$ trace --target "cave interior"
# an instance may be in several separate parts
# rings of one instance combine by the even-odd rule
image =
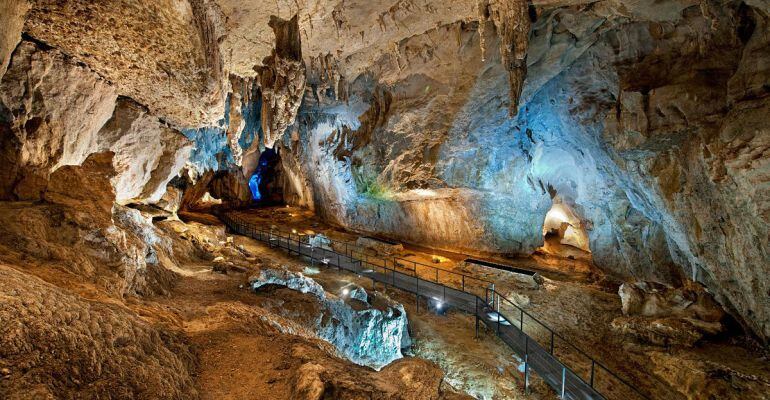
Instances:
[[[0,398],[5,399],[483,399],[769,399],[770,385],[770,4],[767,0],[315,0],[0,0]]]

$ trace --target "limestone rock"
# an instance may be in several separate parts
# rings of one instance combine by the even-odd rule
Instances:
[[[249,279],[252,290],[258,290],[268,285],[284,286],[292,290],[312,296],[322,310],[320,317],[306,322],[308,328],[315,332],[320,338],[333,344],[340,353],[355,363],[379,369],[402,357],[401,349],[409,346],[411,342],[408,334],[406,313],[403,306],[383,296],[377,296],[378,300],[373,305],[355,298],[355,304],[350,304],[348,299],[328,295],[320,285],[312,279],[300,274],[281,269],[262,269],[258,275]],[[288,312],[282,305],[276,312]]]
[[[530,22],[527,9],[527,2],[520,0],[490,0],[481,3],[480,7],[487,7],[481,14],[489,14],[489,18],[495,26],[499,36],[501,57],[502,64],[509,74],[509,93],[510,99],[509,112],[513,117],[518,111],[518,106],[527,66],[526,62],[528,39],[530,28]]]
[[[179,1],[175,0],[144,0],[132,1],[129,9],[120,1],[95,2],[84,0],[62,2],[46,0],[33,1],[25,25],[25,31],[33,37],[58,48],[86,64],[100,75],[114,83],[119,93],[147,106],[152,114],[163,117],[179,126],[197,126],[214,122],[223,115],[227,84],[227,78],[219,48],[219,41],[224,34],[222,15],[212,0]]]
[[[673,345],[691,346],[705,335],[715,335],[723,330],[721,322],[725,312],[698,283],[690,283],[680,288],[674,288],[651,282],[626,282],[620,286],[619,291],[624,317],[619,317],[612,321],[612,328],[621,333],[631,335],[657,345]]]
[[[183,192],[179,189],[172,185],[168,185],[164,193],[159,200],[156,205],[162,208],[162,209],[171,213],[175,213],[179,210],[183,196]]]
[[[0,13],[3,17],[3,23],[0,27],[0,79],[4,75],[10,61],[11,55],[21,39],[21,35],[26,13],[30,4],[26,1],[3,1],[0,5]]]
[[[401,40],[365,74],[351,65],[366,65],[362,53],[349,59],[325,56],[326,52],[311,53],[316,64],[312,77],[319,88],[338,75],[348,83],[344,101],[329,91],[307,92],[296,123],[285,133],[281,145],[283,166],[291,180],[285,198],[312,206],[321,217],[348,228],[456,251],[530,254],[542,245],[545,214],[557,203],[569,204],[586,235],[580,246],[589,248],[594,264],[615,278],[653,280],[680,287],[687,280],[699,281],[749,331],[764,339],[768,337],[767,275],[768,227],[766,128],[762,124],[769,100],[763,63],[768,48],[766,2],[717,4],[670,0],[652,7],[647,2],[603,2],[595,7],[577,8],[545,1],[531,10],[532,26],[527,52],[527,74],[516,119],[507,118],[512,78],[499,52],[481,51],[510,41],[514,26],[483,29],[470,17],[471,24],[447,23]],[[338,12],[340,35],[357,22]]]
[[[312,235],[309,241],[310,245],[316,248],[320,248],[330,250],[332,250],[331,245],[331,240],[323,234],[316,234]]]
[[[301,42],[297,15],[287,22],[278,18],[271,18],[270,25],[273,29],[276,39],[275,51],[263,61],[263,66],[259,69],[260,85],[263,93],[262,110],[262,129],[264,133],[264,145],[271,148],[277,140],[295,119],[304,94],[305,84],[305,66],[302,56]]]
[[[305,363],[297,370],[292,378],[294,383],[292,398],[306,400],[319,400],[332,396],[340,398],[372,398],[413,400],[434,399],[446,398],[439,388],[444,375],[436,365],[424,360],[412,358],[397,361],[383,369],[377,379],[366,379],[354,380],[346,379],[333,367],[312,362]]]
[[[85,397],[96,398],[113,396],[117,393],[130,397],[148,396],[160,399],[193,398],[198,395],[193,376],[195,368],[193,355],[179,336],[161,332],[125,307],[85,300],[32,276],[0,264],[0,329],[0,359],[18,368],[19,373],[12,373],[0,379],[0,397],[11,398],[22,393],[26,396],[35,393],[36,398]]]
[[[115,175],[113,164],[114,153],[109,152],[91,154],[80,166],[63,166],[51,174],[51,179],[45,190],[43,198],[49,202],[75,208],[81,207],[85,205],[98,209],[102,215],[110,215],[115,197],[114,190],[109,182]]]
[[[716,321],[711,323],[685,318],[675,318],[671,317],[665,318],[619,317],[612,320],[612,329],[622,334],[631,336],[648,343],[660,346],[678,346],[691,347],[706,334],[714,335],[722,331],[722,325]]]
[[[23,41],[15,50],[12,63],[0,82],[0,115],[0,130],[2,134],[2,159],[9,167],[4,169],[0,177],[3,198],[38,199],[50,173],[57,168],[66,165],[80,165],[89,154],[97,151],[98,132],[112,114],[117,97],[114,88],[88,67],[78,63],[63,53],[29,41]]]
[[[699,319],[710,322],[718,322],[725,315],[720,306],[714,301],[713,297],[699,284],[691,282],[681,288],[673,288],[662,284],[651,282],[626,282],[621,285],[618,291],[622,304],[623,315],[638,315],[650,317],[657,317],[678,316]]]
[[[116,296],[139,294],[165,293],[173,283],[174,274],[161,265],[160,253],[170,251],[166,242],[158,236],[149,218],[142,216],[139,211],[114,205],[114,195],[110,180],[114,175],[111,153],[94,153],[80,166],[65,166],[55,171],[44,193],[45,203],[20,208],[12,202],[2,204],[0,210],[0,235],[4,248],[2,260],[8,263],[19,263],[22,258],[25,264],[48,266],[70,278],[93,281],[107,293]]]
[[[115,201],[122,204],[136,201],[154,203],[160,200],[169,181],[178,174],[189,157],[192,147],[188,139],[179,132],[159,121],[157,117],[150,116],[145,108],[130,99],[120,98],[117,103],[112,117],[99,132],[97,144],[99,149],[108,149],[115,153],[114,163],[117,174],[113,181],[116,196]]]
[[[266,285],[278,285],[285,286],[301,293],[309,293],[317,297],[322,299],[326,297],[324,290],[320,285],[312,279],[299,274],[294,273],[284,269],[262,269],[257,276],[249,278],[250,283],[252,290],[257,290]]]
[[[385,241],[370,237],[359,237],[356,241],[356,245],[364,249],[372,250],[378,254],[384,256],[391,256],[403,254],[404,248],[402,244],[398,243],[385,242]]]

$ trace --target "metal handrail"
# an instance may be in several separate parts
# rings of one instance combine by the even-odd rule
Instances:
[[[412,264],[414,267],[412,271],[417,274],[416,266],[427,268],[436,274],[437,277],[439,273],[448,274],[459,278],[462,283],[468,280],[484,283],[487,286],[493,286],[494,282],[485,279],[462,273],[445,269],[439,267],[397,257],[393,257],[394,260],[400,260]],[[344,255],[352,257],[354,253],[359,253],[368,257],[374,257],[383,261],[383,265],[375,264],[367,261],[363,261],[371,265],[391,271],[392,270],[397,271],[397,269],[387,267],[387,258],[376,256],[371,256],[365,253],[366,248],[350,242],[342,240],[336,240],[326,237],[330,242],[339,246],[344,245],[345,249]],[[292,240],[292,234],[300,238],[305,235],[296,234],[287,232],[285,237],[274,231],[281,231],[271,228],[270,231],[236,217],[239,221],[236,222],[244,225],[248,225],[251,229],[266,234],[275,235],[281,238]],[[234,218],[228,214],[224,214],[219,216],[230,219]],[[438,278],[434,282],[438,283]],[[394,267],[398,264],[394,263]]]
[[[554,354],[555,339],[560,339],[571,347],[591,363],[591,369],[589,382],[585,382],[579,375],[575,374],[578,378],[594,388],[595,367],[599,367],[623,384],[634,391],[638,395],[645,399],[650,397],[642,393],[633,385],[629,383],[624,379],[612,371],[610,369],[563,336],[555,331],[537,318],[502,295],[494,289],[489,289],[493,296],[497,296],[499,304],[500,299],[514,307],[520,314],[520,330],[524,331],[524,316],[528,317],[545,329],[550,333],[550,354]],[[505,318],[510,322],[512,323],[511,319]]]
[[[497,314],[498,336],[500,324],[503,320],[512,325],[515,321],[507,317],[500,311],[500,300],[515,308],[520,314],[519,322],[520,326],[519,330],[525,335],[528,347],[529,337],[524,331],[524,316],[528,317],[547,330],[550,335],[549,352],[554,357],[555,339],[559,339],[570,346],[581,356],[585,357],[591,364],[589,383],[570,368],[570,372],[578,379],[595,390],[595,371],[597,366],[645,400],[651,398],[642,393],[634,386],[571,342],[566,338],[495,290],[494,282],[449,270],[408,260],[400,259],[418,265],[429,268],[436,271],[436,284],[447,287],[438,280],[438,271],[461,277],[463,283],[461,289],[453,288],[474,296],[480,301],[490,305]],[[288,252],[292,251],[288,245],[289,241],[295,241],[299,244],[310,245],[309,239],[307,243],[301,241],[304,235],[289,233],[282,235],[280,230],[272,228],[268,230],[251,223],[222,212],[219,216],[226,223],[248,227],[252,235],[258,233],[267,235],[269,243],[275,238],[286,240]],[[363,251],[356,251],[367,258],[363,260],[358,260],[362,265],[366,264],[395,273],[404,274],[395,268],[398,264],[394,263],[394,268],[388,268],[387,259],[376,256],[370,256]],[[484,283],[484,299],[480,298],[477,293],[466,291],[465,278]],[[346,241],[338,241],[328,238],[331,243],[339,246],[340,242],[345,245],[344,255],[352,260],[354,252],[350,247],[361,249],[365,248]],[[375,264],[369,261],[370,257],[384,261],[383,265]],[[417,279],[418,293],[420,277],[415,267],[412,271]],[[332,247],[330,251],[339,255],[340,253]],[[294,234],[298,239],[292,238]],[[561,362],[566,369],[566,364]]]

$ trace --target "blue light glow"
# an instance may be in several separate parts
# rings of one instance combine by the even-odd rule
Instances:
[[[249,187],[254,201],[259,201],[263,200],[268,190],[269,180],[264,180],[265,176],[271,174],[273,168],[278,159],[277,153],[272,149],[265,149],[260,156],[256,170],[249,180]]]
[[[262,196],[259,190],[259,186],[261,182],[261,175],[259,169],[252,176],[249,181],[249,187],[252,194],[252,199],[256,201],[261,200]]]

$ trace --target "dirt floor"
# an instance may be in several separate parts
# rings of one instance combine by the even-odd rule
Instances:
[[[569,344],[555,339],[555,353],[586,380],[590,379],[591,362],[584,354],[590,355],[624,379],[657,398],[676,399],[724,398],[757,399],[770,398],[770,365],[765,351],[756,351],[750,340],[729,334],[703,341],[693,348],[660,347],[637,342],[614,332],[610,326],[611,320],[621,315],[621,305],[616,286],[596,282],[596,271],[585,263],[590,263],[590,257],[549,258],[547,251],[530,258],[512,260],[490,259],[494,261],[536,271],[546,277],[545,283],[537,289],[524,285],[507,272],[480,266],[472,266],[461,263],[468,255],[433,250],[406,244],[403,258],[469,274],[495,282],[497,290],[516,302],[530,314],[578,347],[579,351]],[[522,392],[522,376],[517,370],[520,361],[499,340],[473,340],[473,318],[459,313],[442,316],[416,311],[414,297],[409,295],[390,294],[407,306],[411,326],[416,335],[415,355],[435,361],[445,370],[448,382],[480,398],[517,398]],[[274,207],[238,213],[261,226],[310,234],[321,233],[333,239],[355,242],[359,235],[323,223],[306,210],[289,207]],[[633,399],[638,397],[601,368],[595,368],[595,379],[598,387],[613,398]],[[550,334],[537,322],[525,316],[524,330],[546,347],[550,344]],[[553,396],[543,383],[536,385],[536,396]],[[515,308],[503,306],[503,314],[516,316],[519,312]],[[432,263],[440,255],[441,263]],[[329,278],[319,277],[322,282]]]

